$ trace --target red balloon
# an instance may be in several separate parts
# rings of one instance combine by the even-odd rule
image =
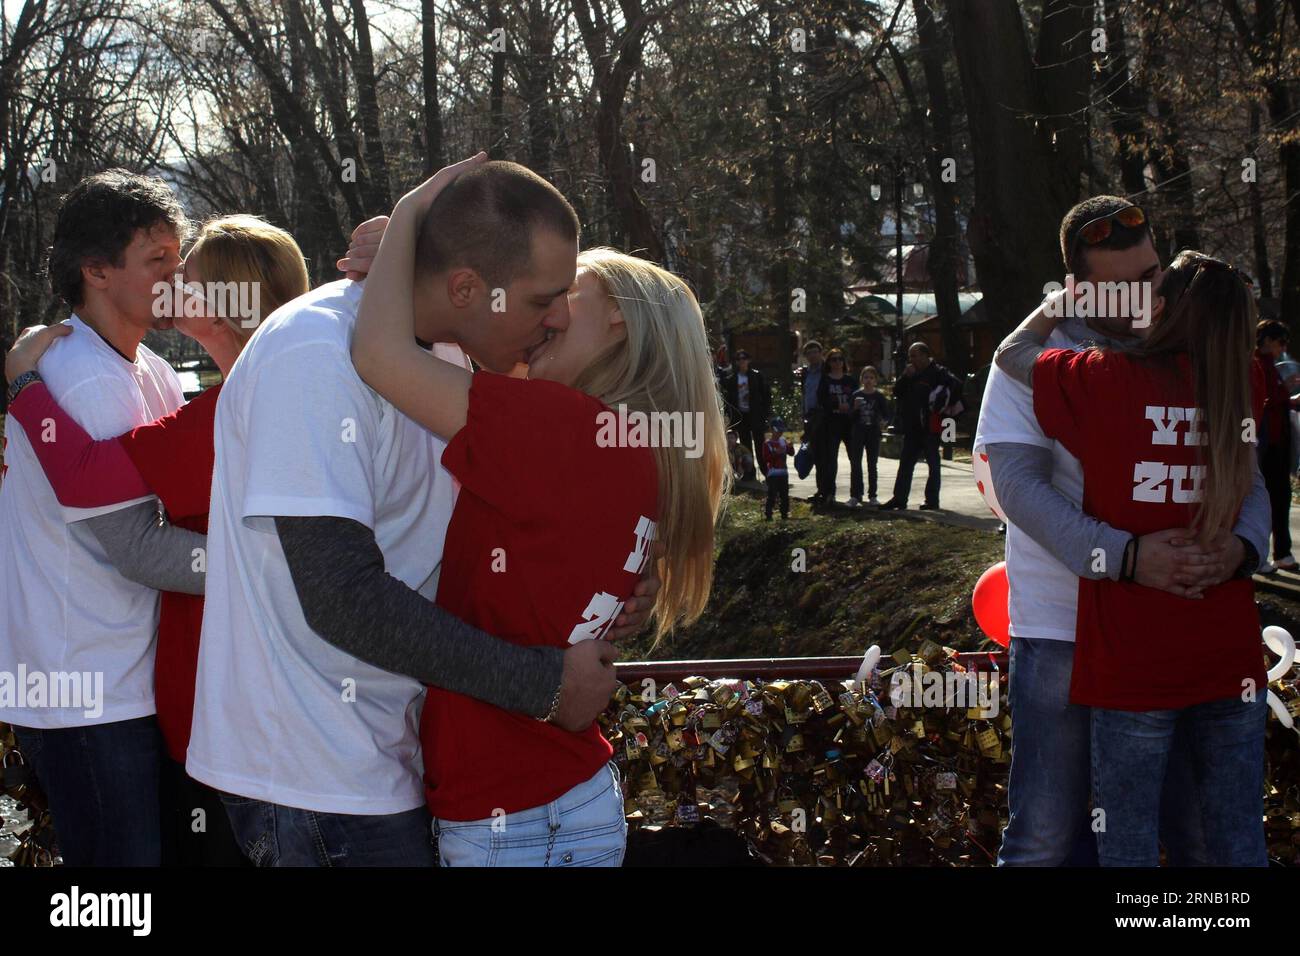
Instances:
[[[1008,608],[1009,590],[1005,561],[1001,561],[988,568],[977,581],[972,594],[972,603],[974,615],[981,630],[993,641],[1004,648],[1009,647],[1009,612]]]

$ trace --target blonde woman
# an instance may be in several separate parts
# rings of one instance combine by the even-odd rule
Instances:
[[[652,541],[663,546],[655,605],[656,639],[703,612],[711,586],[714,527],[728,474],[723,420],[699,305],[683,280],[649,262],[602,248],[580,254],[567,292],[541,343],[527,351],[529,379],[466,370],[435,358],[413,339],[416,244],[422,228],[436,229],[442,180],[431,180],[404,197],[395,208],[364,292],[351,354],[360,376],[398,409],[449,441],[442,463],[462,484],[447,534],[437,604],[481,629],[516,642],[563,647],[604,636],[652,556]],[[627,837],[622,795],[610,748],[594,722],[577,733],[431,686],[421,724],[426,790],[444,865],[618,866]]]
[[[60,503],[65,507],[96,508],[156,495],[172,525],[195,533],[193,540],[201,545],[207,532],[214,453],[214,417],[221,385],[214,385],[170,415],[117,437],[96,441],[58,405],[45,385],[38,381],[21,390],[8,411],[22,425]],[[290,234],[253,215],[231,215],[205,222],[183,264],[184,291],[160,283],[155,315],[205,347],[225,377],[261,320],[282,304],[308,291],[308,274],[302,253]],[[147,542],[123,539],[105,546],[118,569],[129,578],[162,590],[154,671],[157,718],[169,764],[163,774],[164,806],[174,808],[177,820],[164,824],[164,844],[180,863],[233,864],[241,859],[226,823],[226,815],[215,792],[185,776],[184,766],[190,731],[203,604],[203,574],[188,574],[185,584],[161,580],[151,571]],[[28,330],[6,358],[6,376],[11,382],[35,366],[54,340],[73,333],[71,325],[59,324],[37,331]],[[208,809],[209,832],[195,835],[190,827],[192,807]],[[60,440],[49,443],[38,438],[50,420]],[[230,307],[241,301],[255,309]],[[216,298],[233,293],[223,304]]]

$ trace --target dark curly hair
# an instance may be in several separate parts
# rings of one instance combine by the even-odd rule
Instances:
[[[117,267],[122,265],[124,252],[140,229],[150,230],[161,223],[170,227],[183,242],[188,237],[190,224],[176,196],[161,179],[137,174],[118,168],[91,175],[78,182],[64,198],[60,206],[48,259],[47,272],[51,290],[72,309],[83,305],[84,291],[81,269],[86,260],[99,260]]]

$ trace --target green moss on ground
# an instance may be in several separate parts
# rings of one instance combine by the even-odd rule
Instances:
[[[743,492],[730,498],[718,536],[714,586],[707,610],[697,624],[680,630],[652,650],[648,637],[626,642],[620,654],[622,660],[859,655],[872,643],[879,643],[886,654],[920,635],[963,652],[997,648],[976,627],[969,598],[979,575],[1003,557],[1004,538],[996,533],[867,510],[815,512],[804,501],[791,501],[791,519],[764,521],[762,498]],[[1263,625],[1278,623],[1300,637],[1300,599],[1259,591],[1258,600]],[[805,550],[806,571],[792,570],[797,547]]]

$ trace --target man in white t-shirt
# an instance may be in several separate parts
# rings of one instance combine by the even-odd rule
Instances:
[[[123,576],[120,551],[128,533],[156,555],[166,552],[174,568],[188,568],[201,536],[157,522],[158,501],[151,497],[94,509],[61,507],[22,428],[11,418],[6,425],[5,470],[0,492],[0,719],[14,725],[19,745],[48,796],[64,861],[70,865],[158,865],[160,853],[158,778],[161,752],[154,705],[153,669],[160,582],[141,575]],[[179,247],[189,225],[172,192],[159,180],[114,169],[85,179],[71,190],[59,210],[49,264],[51,287],[73,310],[70,334],[56,340],[39,362],[38,370],[15,379],[9,397],[42,380],[62,408],[97,440],[112,437],[171,413],[184,403],[179,379],[169,366],[140,342],[153,323],[154,285],[171,281],[180,261]],[[51,426],[44,440],[58,441]]]
[[[433,605],[447,524],[455,501],[455,484],[440,462],[445,443],[394,409],[360,380],[351,364],[350,345],[362,287],[349,281],[328,284],[278,309],[254,334],[231,371],[218,403],[206,597],[187,772],[221,791],[240,845],[257,865],[434,865],[431,820],[424,802],[417,723],[426,682],[574,729],[589,726],[616,687],[608,642],[582,642],[566,650],[522,646],[473,633]],[[463,349],[492,371],[509,372],[547,339],[547,323],[561,323],[575,273],[577,221],[571,207],[550,184],[514,164],[491,164],[434,205],[419,249],[417,333],[447,360],[465,362]],[[632,602],[620,633],[639,626],[649,602]],[[440,172],[449,183],[469,162]]]
[[[1090,717],[1088,708],[1069,704],[1079,577],[1117,579],[1134,546],[1134,537],[1081,512],[1083,482],[1080,462],[1042,432],[1035,415],[1031,390],[993,365],[988,379],[973,447],[987,453],[997,498],[1007,516],[1006,557],[1010,594],[1010,698],[1014,727],[1008,796],[1010,816],[999,855],[999,865],[1052,865],[1096,863],[1096,849],[1088,810],[1090,795]],[[1136,583],[1189,596],[1232,575],[1254,571],[1268,534],[1268,500],[1258,474],[1231,536],[1216,549],[1173,543],[1187,535],[1176,529],[1137,538]],[[1106,235],[1090,243],[1080,236],[1089,223],[1101,223],[1132,204],[1120,197],[1098,196],[1077,205],[1063,219],[1060,242],[1066,267],[1079,282],[1147,282],[1155,289],[1162,271],[1147,222],[1132,230],[1115,221],[1084,235]],[[1169,767],[1161,826],[1172,863],[1196,863],[1203,849],[1195,785],[1187,759],[1174,759]],[[1130,316],[1070,318],[1057,327],[1047,345],[1059,348],[1083,348],[1093,344],[1120,347],[1144,331]]]

